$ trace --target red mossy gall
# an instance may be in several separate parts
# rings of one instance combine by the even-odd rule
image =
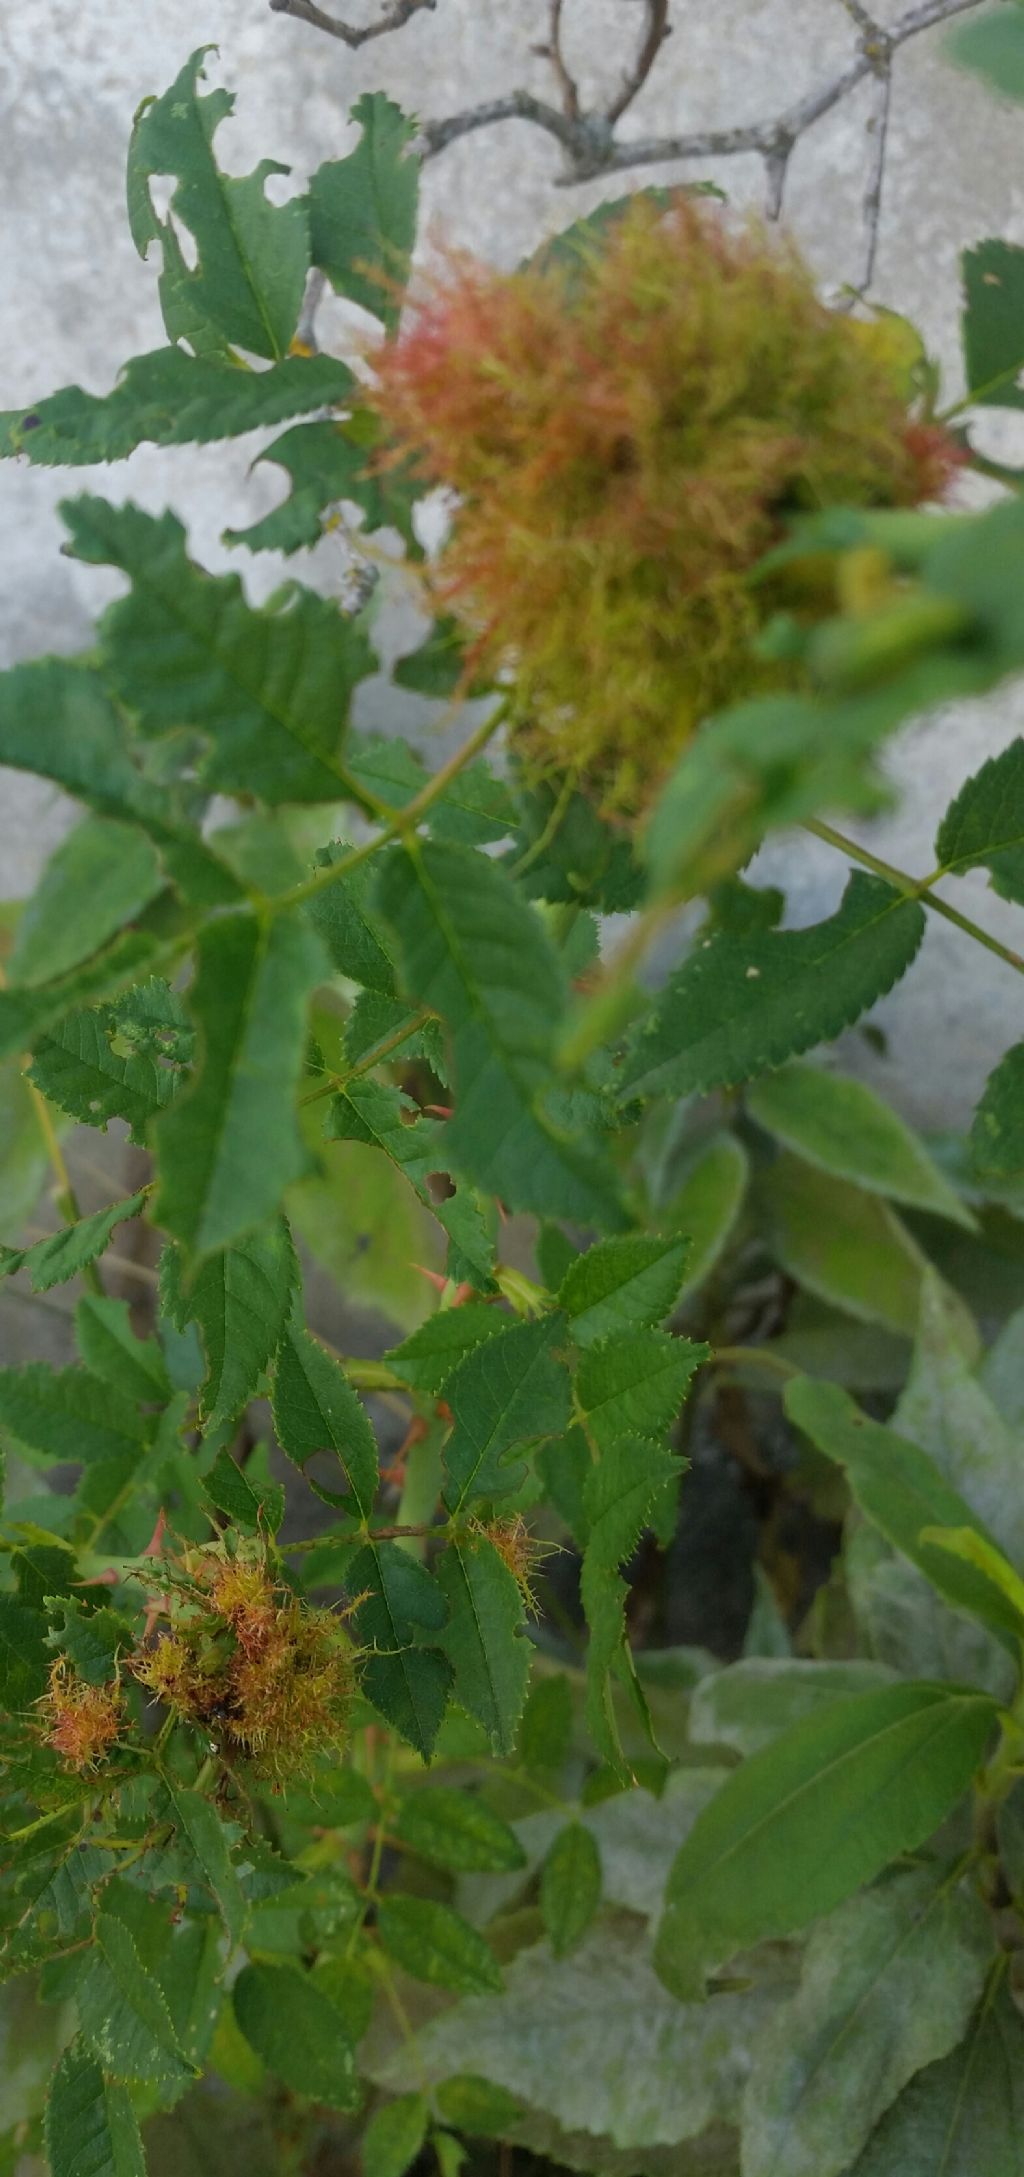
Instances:
[[[471,635],[472,662],[506,675],[519,748],[532,770],[579,777],[609,808],[629,815],[643,809],[703,717],[774,684],[789,670],[758,655],[757,634],[781,602],[777,586],[749,583],[749,571],[779,539],[788,517],[828,506],[911,507],[942,495],[960,459],[950,435],[914,412],[904,344],[887,318],[866,321],[826,308],[795,249],[754,222],[741,226],[680,191],[668,207],[643,195],[598,237],[509,275],[457,256],[413,299],[399,338],[379,355],[372,399],[397,460],[411,459],[421,479],[458,495],[450,535],[432,578],[437,608],[454,612]]]

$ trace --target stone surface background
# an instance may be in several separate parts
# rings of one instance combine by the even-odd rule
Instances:
[[[17,406],[74,378],[100,392],[125,357],[162,339],[153,273],[135,257],[123,213],[123,158],[133,110],[141,98],[168,85],[193,46],[216,40],[209,70],[238,93],[238,114],[219,137],[221,159],[241,171],[268,152],[292,163],[297,188],[320,160],[348,148],[347,109],[362,89],[382,86],[429,118],[521,84],[548,93],[546,65],[529,51],[544,35],[546,0],[443,0],[396,35],[353,52],[251,0],[9,0],[0,20],[0,186],[5,213],[0,283],[0,406]],[[1024,179],[1019,114],[949,66],[942,29],[913,43],[900,56],[876,295],[919,322],[957,389],[958,252],[991,232],[1024,238]],[[831,73],[853,49],[854,31],[841,0],[675,0],[675,31],[622,133],[764,118]],[[963,1124],[993,1060],[1021,1029],[1020,987],[1011,973],[944,926],[935,924],[894,1009],[879,1009],[892,1040],[885,1060],[851,1038],[849,1055],[922,1124]],[[558,150],[533,128],[516,122],[453,146],[427,171],[427,228],[507,261],[604,195],[620,193],[621,180],[569,191],[557,187]],[[113,582],[60,556],[57,502],[70,484],[63,476],[10,465],[0,470],[0,661],[81,645]],[[1021,727],[1024,702],[1006,694],[906,732],[890,756],[900,807],[868,834],[877,851],[924,871],[936,820],[962,776]],[[116,470],[76,471],[69,487],[133,496],[154,509],[170,501],[186,516],[197,553],[221,564],[220,531],[274,501],[273,473],[247,474],[257,444],[243,440],[231,448],[167,454],[144,450]],[[793,162],[786,215],[828,283],[857,275],[860,206],[867,166],[869,104],[860,91],[802,141]],[[0,896],[24,895],[68,815],[59,795],[0,772]],[[567,47],[585,86],[616,81],[635,32],[635,0],[567,0]],[[788,886],[791,920],[806,921],[829,909],[842,887],[844,867],[811,841],[783,840],[763,858],[764,874]],[[726,184],[735,202],[757,201],[763,184],[758,161],[744,158],[699,169]],[[367,698],[376,722],[423,730],[422,706],[397,707],[379,685]],[[1006,918],[981,881],[957,890],[992,928]],[[343,572],[339,546],[328,541],[317,553],[313,578],[330,587]],[[270,586],[280,570],[242,559],[255,590]],[[378,0],[346,0],[349,21],[372,21]],[[882,20],[895,18],[899,0],[877,0]]]

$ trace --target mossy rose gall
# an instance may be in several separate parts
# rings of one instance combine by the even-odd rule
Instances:
[[[507,676],[516,741],[531,771],[576,776],[614,810],[641,811],[702,717],[773,683],[782,669],[758,656],[757,635],[780,598],[747,578],[791,515],[829,505],[908,507],[941,495],[960,457],[948,435],[909,411],[905,356],[894,350],[887,328],[826,309],[796,252],[753,222],[741,228],[680,192],[668,211],[640,198],[602,237],[509,275],[457,258],[413,305],[400,338],[380,356],[374,400],[398,455],[412,459],[423,478],[458,495],[451,535],[434,574],[434,597],[471,632],[473,661]]]

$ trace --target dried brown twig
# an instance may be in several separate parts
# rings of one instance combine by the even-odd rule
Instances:
[[[558,105],[520,88],[446,117],[423,122],[419,143],[424,157],[433,158],[470,133],[503,122],[520,120],[540,128],[559,144],[565,157],[559,183],[572,185],[642,168],[754,154],[764,163],[768,215],[775,219],[781,214],[790,159],[800,138],[862,85],[873,81],[876,89],[869,123],[870,160],[863,207],[864,247],[859,291],[865,291],[873,276],[878,247],[895,65],[902,47],[925,31],[983,4],[983,0],[915,0],[888,29],[878,24],[864,0],[838,0],[857,32],[856,52],[837,74],[770,119],[724,129],[634,137],[620,137],[617,126],[648,81],[670,30],[670,0],[633,0],[644,12],[635,58],[608,104],[587,110],[565,59],[562,37],[566,0],[550,0],[550,27],[546,45],[538,49],[553,68],[560,96]],[[324,15],[314,0],[270,0],[271,7],[326,29],[353,45],[398,28],[421,8],[434,8],[437,0],[394,0],[373,28],[355,32]]]
[[[268,0],[271,10],[305,22],[353,48],[401,28],[418,12],[436,9],[437,0],[393,0],[378,21],[364,28],[353,27],[327,13],[312,0]]]

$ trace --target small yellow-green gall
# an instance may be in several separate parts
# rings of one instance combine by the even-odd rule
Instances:
[[[116,1683],[95,1686],[80,1678],[66,1658],[60,1657],[51,1666],[48,1688],[42,1702],[45,1718],[44,1740],[71,1768],[81,1771],[94,1768],[105,1758],[119,1736],[123,1719],[123,1701]]]
[[[509,275],[458,258],[410,309],[401,336],[380,355],[373,398],[396,460],[411,460],[422,479],[458,495],[451,533],[436,570],[435,603],[458,617],[471,637],[471,663],[507,677],[516,742],[531,771],[579,778],[612,810],[642,811],[700,721],[714,710],[775,683],[790,669],[761,659],[755,642],[779,595],[747,578],[793,515],[832,505],[908,507],[941,495],[960,458],[950,436],[909,411],[906,355],[885,319],[866,324],[826,308],[793,247],[679,193],[668,210],[640,196],[598,241]]]
[[[262,1552],[242,1550],[230,1557],[216,1544],[186,1553],[187,1578],[170,1592],[170,1628],[132,1660],[135,1677],[184,1721],[204,1730],[226,1753],[239,1755],[267,1774],[295,1775],[346,1742],[355,1687],[354,1652],[337,1618],[329,1611],[313,1608],[277,1582]]]

